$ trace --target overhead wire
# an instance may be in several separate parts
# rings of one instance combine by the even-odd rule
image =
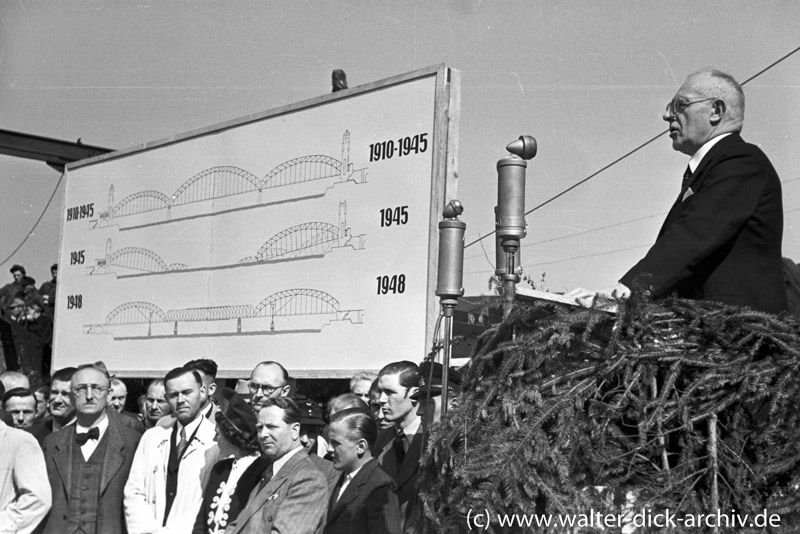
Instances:
[[[19,244],[0,264],[3,265],[7,263],[22,247],[33,234],[47,211],[60,186],[63,179],[64,173],[62,173],[51,195],[42,211],[34,224],[27,234]]]
[[[650,144],[669,131],[665,130],[635,148],[602,168],[557,194],[526,212],[526,216],[543,207],[581,185]],[[800,50],[800,46],[793,50],[739,84],[743,86],[793,55]],[[486,238],[496,233],[496,229],[483,236],[465,245],[465,249]]]
[[[656,140],[665,134],[669,130],[665,130],[602,168],[528,211],[524,215],[528,215],[552,202],[588,181]],[[62,173],[47,203],[34,224],[22,241],[14,249],[0,264],[4,265],[16,254],[33,234],[47,211],[63,179],[64,174]],[[743,86],[799,51],[800,51],[800,46],[790,52],[739,84]],[[496,233],[496,229],[466,245],[465,249],[484,239]]]

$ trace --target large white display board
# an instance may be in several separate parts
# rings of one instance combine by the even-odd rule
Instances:
[[[454,196],[458,100],[457,73],[441,65],[146,145],[71,164],[67,166],[54,346],[54,368],[100,360],[121,376],[158,376],[190,359],[208,357],[220,364],[220,377],[243,377],[261,360],[278,360],[296,377],[346,377],[358,370],[374,370],[395,359],[422,360],[436,319],[435,284],[437,225],[444,200]]]

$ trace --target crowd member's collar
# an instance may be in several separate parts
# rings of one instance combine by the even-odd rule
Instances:
[[[287,453],[279,459],[273,462],[272,470],[273,478],[280,470],[293,456],[301,451],[305,450],[302,446],[298,445],[298,447]]]
[[[406,436],[410,439],[416,434],[418,430],[421,423],[421,418],[417,416],[411,424],[401,430],[406,434]]]
[[[179,420],[176,419],[176,423],[178,431],[180,431],[181,427],[185,428],[185,432],[187,436],[194,435],[204,418],[202,412],[199,412],[195,419],[185,425],[182,425]]]

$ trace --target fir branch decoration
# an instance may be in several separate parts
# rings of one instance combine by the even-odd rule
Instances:
[[[781,515],[782,531],[791,531],[800,512],[800,326],[796,320],[710,302],[670,299],[657,303],[622,301],[617,315],[547,305],[518,305],[505,322],[486,332],[477,345],[459,403],[433,431],[422,464],[419,486],[424,515],[417,527],[432,532],[465,532],[470,511],[488,511],[492,514],[627,514],[644,509],[682,514],[737,513],[754,515],[764,510]],[[519,532],[494,522],[489,524],[487,532]],[[592,528],[563,529],[554,526],[546,531],[591,532]],[[747,531],[738,526],[730,531]]]

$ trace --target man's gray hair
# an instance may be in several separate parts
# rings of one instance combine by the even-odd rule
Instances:
[[[740,124],[739,131],[744,120],[745,106],[745,98],[741,85],[730,75],[716,69],[708,67],[699,70],[691,74],[688,79],[692,81],[692,86],[695,91],[706,97],[716,97],[725,101],[727,105],[728,122]]]
[[[352,393],[354,387],[358,382],[363,381],[367,381],[371,383],[376,379],[376,375],[371,373],[365,372],[359,372],[354,375],[351,379],[349,384],[349,388]]]

